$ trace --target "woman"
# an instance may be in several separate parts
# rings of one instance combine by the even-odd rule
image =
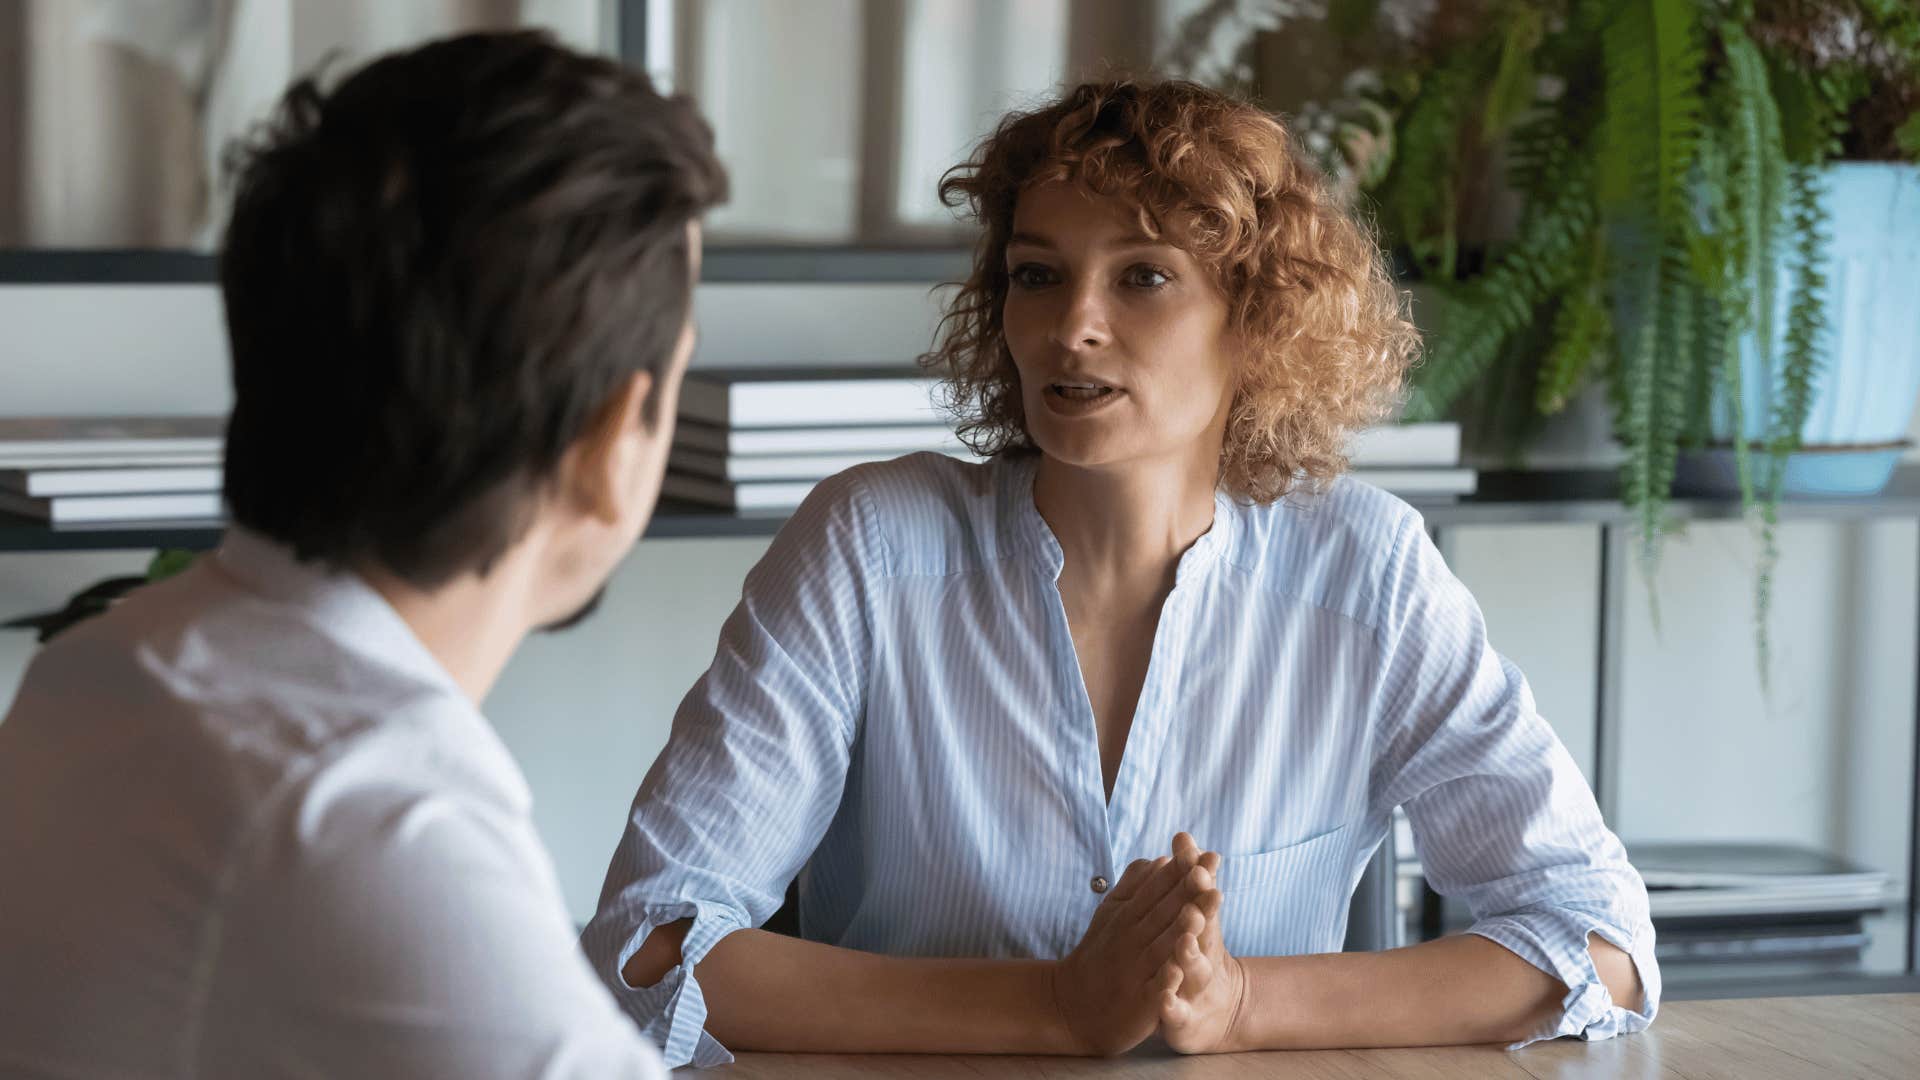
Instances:
[[[1276,122],[1252,107],[1189,83],[1083,85],[1044,109],[1009,116],[942,188],[983,223],[977,262],[924,363],[944,375],[965,436],[994,459],[976,466],[926,454],[850,471],[820,486],[749,576],[711,668],[681,704],[669,743],[642,785],[585,944],[598,970],[674,1063],[728,1061],[723,1045],[779,1050],[1114,1053],[1157,1033],[1179,1051],[1604,1037],[1645,1027],[1659,995],[1645,889],[1517,671],[1490,649],[1476,604],[1442,564],[1413,509],[1341,474],[1345,438],[1388,412],[1418,343],[1367,234],[1335,208]],[[1381,954],[1338,954],[1349,895],[1400,804],[1408,809],[1429,880],[1473,907],[1472,932]],[[801,941],[758,931],[800,870]]]

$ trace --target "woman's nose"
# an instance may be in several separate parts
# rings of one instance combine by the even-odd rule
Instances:
[[[1096,289],[1082,286],[1065,291],[1065,302],[1056,319],[1052,336],[1054,344],[1069,351],[1097,348],[1109,343],[1111,332],[1105,307]]]

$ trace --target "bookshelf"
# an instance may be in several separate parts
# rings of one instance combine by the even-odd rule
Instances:
[[[1618,474],[1613,469],[1481,471],[1475,495],[1452,500],[1416,502],[1431,529],[1511,524],[1578,523],[1610,528],[1629,528],[1632,518],[1619,502]],[[0,553],[161,548],[209,549],[217,544],[223,525],[218,521],[95,524],[55,526],[0,511]],[[1779,507],[1780,519],[1845,521],[1895,517],[1920,517],[1920,465],[1901,466],[1885,491],[1873,496],[1787,499]],[[784,512],[736,513],[669,499],[661,502],[646,531],[645,539],[771,537],[788,516]],[[1668,513],[1677,520],[1732,520],[1741,516],[1738,501],[1717,496],[1689,496],[1683,493],[1674,498]]]
[[[1444,553],[1444,533],[1452,528],[1549,523],[1590,525],[1598,530],[1595,736],[1593,785],[1602,810],[1612,820],[1619,801],[1620,691],[1625,589],[1632,544],[1632,517],[1619,502],[1618,473],[1612,470],[1482,471],[1476,495],[1452,500],[1415,503]],[[1908,788],[1906,890],[1889,910],[1898,916],[1903,908],[1907,942],[1903,975],[1818,975],[1800,978],[1765,977],[1675,988],[1669,998],[1773,995],[1780,993],[1920,992],[1920,890],[1912,886],[1920,880],[1920,688],[1916,688],[1913,724],[1916,738]],[[0,553],[123,550],[170,548],[208,549],[216,545],[224,525],[217,521],[58,526],[0,513]],[[1872,496],[1784,498],[1778,509],[1779,520],[1841,522],[1920,517],[1920,465],[1905,465],[1883,492]],[[771,537],[787,519],[783,512],[745,514],[668,500],[662,502],[646,530],[645,539]],[[1355,924],[1367,910],[1376,926],[1398,926],[1393,838],[1391,832],[1353,903]],[[1669,516],[1682,521],[1737,520],[1742,514],[1737,498],[1679,493],[1669,506]],[[1429,936],[1440,930],[1440,911],[1431,890],[1424,890],[1416,936]],[[1395,944],[1397,930],[1375,935],[1371,948]],[[1916,597],[1916,627],[1920,630],[1920,597]]]

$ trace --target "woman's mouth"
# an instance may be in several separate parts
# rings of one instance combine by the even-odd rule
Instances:
[[[1042,396],[1051,412],[1064,416],[1084,416],[1107,407],[1124,396],[1124,392],[1114,387],[1099,383],[1076,381],[1063,381],[1049,384]]]
[[[1051,384],[1050,388],[1061,396],[1071,400],[1092,400],[1113,392],[1114,388],[1102,384],[1092,383],[1072,383],[1063,382]]]

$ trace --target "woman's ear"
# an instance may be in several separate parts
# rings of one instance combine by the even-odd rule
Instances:
[[[634,475],[647,457],[647,441],[652,429],[644,420],[644,409],[656,385],[653,372],[642,370],[632,373],[595,415],[564,458],[561,473],[563,500],[593,519],[610,525],[620,522],[634,487]]]

